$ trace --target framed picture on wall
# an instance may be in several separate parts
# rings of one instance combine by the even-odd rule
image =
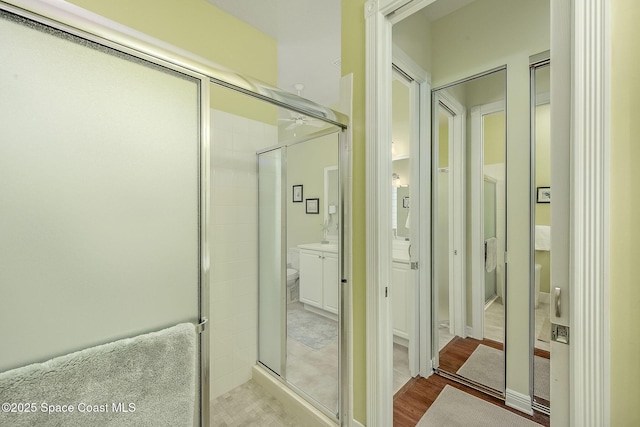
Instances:
[[[537,187],[537,203],[550,203],[551,201],[551,192],[550,187]]]
[[[310,198],[306,199],[306,213],[309,214],[319,214],[319,198]]]
[[[303,201],[303,185],[293,185],[292,199],[294,203],[302,203]]]

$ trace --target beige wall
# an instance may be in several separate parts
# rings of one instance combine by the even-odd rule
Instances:
[[[431,71],[431,47],[430,43],[431,35],[431,23],[423,13],[416,13],[393,26],[393,43],[401,49],[426,71]]]
[[[275,40],[254,28],[203,0],[132,0],[70,0],[70,2],[112,20],[200,56],[208,60],[273,85],[277,85],[277,45]],[[275,124],[277,118],[275,107],[262,103],[247,103],[244,96],[212,85],[211,90],[211,107],[220,110],[268,123]]]
[[[394,78],[392,84],[392,128],[393,156],[408,156],[410,153],[410,126],[409,122],[410,114],[410,92],[409,87],[402,82]]]
[[[499,112],[486,115],[483,117],[484,125],[484,164],[486,165],[504,163],[505,159],[505,116],[504,112]]]
[[[287,206],[287,230],[288,248],[295,248],[298,244],[309,243],[319,243],[323,237],[322,225],[324,221],[325,200],[324,195],[324,168],[338,165],[338,134],[332,134],[291,146],[287,148],[287,184],[286,188]],[[320,214],[307,214],[305,200],[309,198],[320,198]],[[303,203],[292,203],[292,185],[303,185]],[[335,231],[332,235],[337,238]]]
[[[640,382],[640,364],[637,359],[640,352],[640,334],[637,329],[640,324],[640,276],[638,272],[638,261],[640,257],[640,185],[640,144],[638,140],[640,133],[640,52],[637,47],[640,36],[640,4],[635,0],[612,0],[612,40],[611,77],[612,87],[611,110],[611,241],[610,266],[611,364],[611,426],[631,427],[640,425],[639,397],[638,386]]]
[[[445,113],[441,112],[440,113],[438,124],[438,167],[442,168],[449,166],[449,126],[448,117]]]

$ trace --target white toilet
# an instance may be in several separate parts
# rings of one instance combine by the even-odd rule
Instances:
[[[541,264],[535,264],[535,308],[538,308],[539,302],[540,286],[540,282],[541,268],[542,268]]]
[[[299,275],[297,270],[291,268],[287,268],[287,302],[288,304],[299,300],[299,288],[298,281]]]

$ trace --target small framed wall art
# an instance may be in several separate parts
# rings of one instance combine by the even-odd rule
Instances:
[[[306,199],[306,213],[309,214],[319,214],[319,198],[310,198]]]
[[[550,203],[551,201],[551,191],[550,187],[537,187],[537,203]]]
[[[293,185],[292,196],[292,201],[295,203],[302,203],[303,201],[303,185]]]

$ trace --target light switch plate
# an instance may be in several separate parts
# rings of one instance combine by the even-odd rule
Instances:
[[[551,337],[553,341],[562,343],[569,344],[569,327],[564,325],[552,324],[552,330]]]

